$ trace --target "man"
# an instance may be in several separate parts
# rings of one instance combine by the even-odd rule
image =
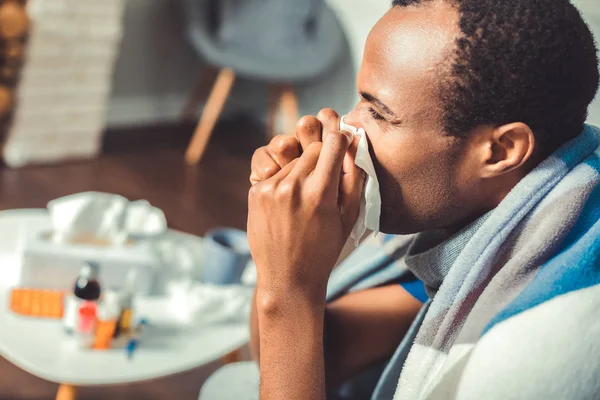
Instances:
[[[381,238],[380,257],[366,258],[391,266],[384,278],[360,285],[379,270],[368,266],[360,279],[350,278],[328,293],[327,282],[358,215],[364,173],[353,164],[356,140],[338,130],[340,117],[330,109],[299,121],[296,138],[278,138],[254,154],[249,201],[248,235],[258,274],[252,322],[252,346],[260,366],[260,399],[323,399],[328,391],[391,357],[376,389],[367,397],[408,399],[593,398],[600,396],[597,336],[600,328],[592,310],[600,305],[600,222],[600,163],[593,153],[598,146],[598,133],[583,123],[598,86],[598,65],[593,37],[575,8],[566,0],[397,0],[368,36],[357,84],[361,99],[344,121],[366,130],[382,193],[381,232],[403,236]],[[407,268],[423,282],[430,300],[416,294],[414,282],[397,283]],[[352,256],[333,272],[332,281],[341,281],[354,260]]]

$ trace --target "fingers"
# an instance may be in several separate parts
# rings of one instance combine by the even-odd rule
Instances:
[[[333,109],[327,108],[321,110],[316,117],[310,116],[305,116],[299,120],[296,126],[296,135],[300,144],[302,151],[308,148],[312,142],[322,142],[327,133],[331,131],[339,131],[340,117]]]
[[[323,210],[328,210],[339,206],[345,234],[349,234],[358,216],[360,208],[360,203],[366,175],[354,163],[358,140],[348,132],[334,131],[327,136],[324,143],[314,142],[309,145],[300,157],[291,161],[271,177],[258,183],[251,188],[249,201],[251,206],[262,199],[274,199],[279,202],[290,202],[294,204],[304,197],[312,202],[313,206]]]
[[[328,133],[334,131],[338,131],[340,124],[340,118],[338,114],[334,110],[330,108],[326,108],[321,110],[317,115],[317,119],[321,122],[323,134],[323,140]]]
[[[266,147],[262,147],[256,150],[252,158],[251,166],[251,170],[250,181],[252,185],[269,178],[275,175],[281,168],[273,158],[269,154]]]
[[[293,172],[296,167],[296,164],[301,160],[298,158],[293,160],[285,166],[271,178],[267,181],[269,182],[275,186],[277,186],[284,180]]]
[[[340,187],[340,197],[338,203],[339,203],[345,235],[349,235],[358,218],[360,210],[360,205],[365,182],[366,174],[357,167],[357,172],[352,174],[347,174],[343,175]]]
[[[304,153],[312,147],[310,154],[301,157],[298,167],[298,175],[308,176],[314,170],[318,160],[325,155],[322,169],[332,167],[336,170],[328,174],[323,173],[321,178],[334,179],[338,183],[343,158],[343,154],[348,147],[349,140],[344,140],[345,133],[337,134],[332,143],[322,146],[326,153],[320,155],[314,144],[324,141],[327,132],[339,132],[340,116],[331,108],[321,109],[316,118],[308,115],[304,117],[297,123],[297,136]],[[328,185],[329,180],[326,180],[323,185]]]
[[[354,136],[350,145],[345,155],[342,167],[342,173],[348,173],[353,171],[356,166],[355,164],[355,160],[360,139],[360,136]]]
[[[284,196],[291,196],[294,194],[289,190],[293,188],[293,186],[283,183],[286,177],[293,171],[296,164],[298,163],[299,159],[294,159],[274,175],[270,178],[257,183],[250,188],[248,200],[249,202],[249,208],[254,207],[258,202],[265,201],[275,196],[283,200]]]
[[[332,186],[336,192],[338,188],[344,160],[347,151],[353,139],[353,134],[346,132],[337,130],[329,133],[325,139],[323,145],[315,170],[314,175],[318,182],[323,182],[328,187]],[[333,187],[332,183],[336,184]]]
[[[312,142],[322,142],[322,125],[320,121],[314,116],[305,116],[299,120],[296,126],[296,133],[297,139],[300,143],[302,151],[306,150]]]
[[[294,170],[289,176],[290,180],[291,179],[303,180],[312,174],[315,169],[321,153],[323,145],[323,143],[319,142],[313,142],[307,147],[300,158],[299,158]]]
[[[253,185],[261,181],[268,179],[273,176],[293,160],[300,156],[300,149],[297,139],[289,136],[277,136],[271,141],[269,145],[258,149],[253,155],[251,165],[251,173],[250,180]]]
[[[279,135],[273,138],[267,147],[267,152],[281,168],[300,156],[300,149],[298,141],[295,137]]]
[[[354,161],[359,138],[355,138],[346,155],[343,164],[343,171],[340,182],[339,191],[339,201],[345,233],[349,234],[357,219],[360,211],[360,204],[366,179],[366,175],[364,171],[357,167]]]
[[[314,190],[323,192],[324,197],[337,198],[344,160],[348,149],[352,141],[353,137],[351,133],[340,131],[330,132],[323,143],[314,142],[306,149],[298,161],[294,169],[289,175],[289,179],[302,180],[312,176],[312,185]],[[349,160],[353,162],[353,157]]]
[[[311,174],[317,163],[322,146],[322,143],[318,142],[312,142],[299,158],[296,158],[287,164],[270,177],[266,179],[259,181],[263,186],[270,186],[275,187],[282,181],[289,176],[291,179],[298,180],[302,180],[307,176]]]

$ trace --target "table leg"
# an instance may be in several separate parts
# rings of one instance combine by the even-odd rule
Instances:
[[[76,387],[72,385],[66,384],[60,384],[57,392],[56,399],[57,400],[76,400]]]

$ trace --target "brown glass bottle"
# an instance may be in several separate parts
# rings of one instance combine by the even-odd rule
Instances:
[[[75,284],[74,291],[73,293],[77,298],[88,301],[96,301],[100,298],[101,292],[101,288],[98,281],[99,267],[96,263],[90,262],[86,262],[82,267],[78,278]]]
[[[81,305],[87,301],[95,302],[100,298],[101,290],[100,285],[98,281],[99,267],[96,263],[91,262],[87,262],[81,267],[80,272],[74,285],[74,289],[72,295],[66,295],[65,300],[63,320],[65,331],[73,334],[76,330],[79,318],[79,310]]]

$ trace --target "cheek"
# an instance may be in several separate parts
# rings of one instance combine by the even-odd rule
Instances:
[[[394,143],[386,137],[375,137],[372,141],[372,147],[375,165],[380,183],[382,198],[382,227],[386,226],[388,230],[398,232],[397,227],[401,226],[412,231],[417,231],[429,228],[433,225],[442,224],[446,216],[456,204],[456,195],[453,183],[455,179],[454,162],[448,147],[441,146],[437,140],[430,140],[426,138],[417,140],[415,135],[406,135],[402,138],[395,138]]]
[[[395,132],[390,135],[374,135],[370,136],[371,153],[380,183],[381,190],[384,203],[395,203],[419,189],[422,184],[429,180],[428,175],[432,173],[430,160],[433,155],[427,150],[427,146],[420,148],[410,136]]]
[[[401,129],[389,133],[376,131],[376,134],[369,134],[370,145],[376,167],[386,174],[401,177],[407,177],[418,173],[426,167],[430,159],[435,157],[438,152],[432,149],[430,145],[425,141],[416,140],[414,135],[405,132]]]

